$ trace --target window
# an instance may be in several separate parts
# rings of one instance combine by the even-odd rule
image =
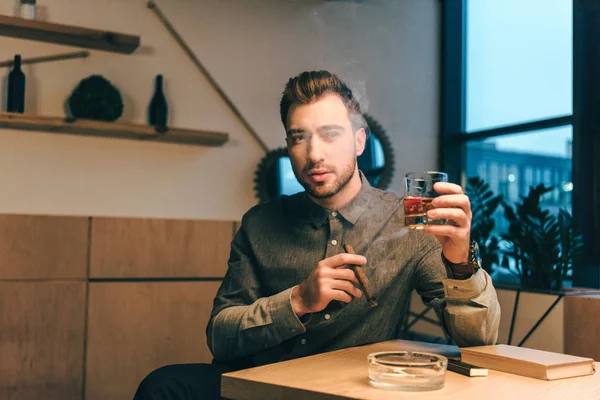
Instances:
[[[571,177],[572,163],[571,159],[572,129],[570,125],[563,127],[537,130],[529,132],[497,136],[480,141],[467,141],[466,148],[466,177],[478,176],[487,181],[495,192],[503,195],[506,201],[513,203],[519,200],[519,195],[526,195],[529,187],[542,183],[547,186],[553,186],[554,190],[543,198],[546,203],[552,205],[556,213],[560,206],[572,211],[571,199],[572,183]]]
[[[465,0],[466,10],[466,111],[465,131],[476,139],[492,129],[513,128],[525,123],[543,123],[552,118],[572,115],[572,2],[568,0]],[[542,200],[556,213],[561,206],[571,210],[570,191],[572,130],[570,125],[547,129],[539,129],[535,124],[517,133],[498,134],[483,140],[467,140],[466,145],[466,177],[477,175],[479,170],[484,169],[490,173],[485,177],[493,189],[511,203],[518,201],[520,195],[526,195],[530,186],[542,183],[555,189]],[[525,178],[524,170],[536,167],[537,175]]]
[[[502,126],[512,125],[572,114],[572,0],[466,0],[466,132],[474,132]]]
[[[592,138],[597,129],[589,117],[597,111],[598,88],[589,85],[597,79],[595,64],[600,55],[589,40],[597,35],[597,19],[577,17],[594,8],[594,2],[583,0],[445,0],[443,4],[442,61],[442,164],[452,180],[465,184],[468,177],[478,176],[486,181],[494,192],[503,195],[506,202],[513,204],[529,192],[529,187],[541,184],[555,188],[542,198],[544,207],[556,213],[561,207],[570,210],[581,227],[588,247],[587,262],[596,263],[596,254],[589,251],[596,235],[589,216],[599,195],[597,186],[584,187],[576,182],[586,182],[597,173],[589,173],[595,142]],[[599,287],[599,272],[587,268],[581,276],[588,276],[592,281],[581,278],[579,285]],[[504,220],[498,216],[497,230],[502,231]],[[572,174],[578,170],[578,177]]]

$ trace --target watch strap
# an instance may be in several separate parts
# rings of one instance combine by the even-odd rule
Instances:
[[[463,274],[474,274],[479,270],[480,266],[479,254],[476,242],[471,241],[469,249],[468,262],[464,263],[455,264],[450,261],[444,256],[443,251],[441,255],[444,265],[448,268],[454,273]]]

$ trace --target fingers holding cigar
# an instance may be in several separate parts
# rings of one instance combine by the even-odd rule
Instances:
[[[368,280],[361,265],[355,265],[350,265],[350,267],[353,270],[355,275],[362,290],[365,294],[367,300],[372,307],[378,306],[378,303],[374,296],[373,292],[371,288]],[[343,247],[345,251],[349,254],[355,255],[356,254],[353,248],[350,244],[344,243]]]
[[[349,303],[354,299],[362,296],[362,291],[353,284],[360,283],[359,279],[352,267],[356,265],[364,265],[366,262],[366,258],[360,255],[342,253],[320,261],[315,268],[306,279],[300,285],[293,287],[291,297],[292,307],[297,316],[300,317],[306,314],[322,311],[333,300]],[[349,268],[341,268],[347,265],[353,266]]]

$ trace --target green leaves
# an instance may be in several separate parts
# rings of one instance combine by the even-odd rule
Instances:
[[[508,270],[519,277],[522,285],[528,287],[555,290],[561,289],[565,280],[569,280],[573,266],[580,261],[583,242],[582,236],[575,233],[571,216],[566,209],[560,209],[558,215],[554,215],[547,209],[542,208],[542,197],[555,189],[541,184],[535,187],[531,187],[527,197],[521,196],[521,201],[512,206],[504,202],[501,195],[495,196],[486,183],[478,177],[469,178],[466,193],[470,197],[473,214],[471,238],[477,241],[481,249],[485,269],[489,272],[494,264]],[[504,210],[504,217],[508,223],[508,230],[498,237],[495,231],[494,213],[500,203]]]
[[[471,232],[471,238],[478,243],[482,259],[482,267],[488,272],[492,272],[492,265],[499,263],[499,238],[493,233],[495,229],[495,221],[493,216],[503,199],[502,195],[495,195],[485,181],[478,177],[470,177],[467,182],[466,193],[470,199],[471,203],[471,210],[473,214]]]

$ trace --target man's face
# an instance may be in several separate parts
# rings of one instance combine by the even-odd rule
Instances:
[[[294,104],[289,108],[287,138],[288,150],[295,176],[305,189],[312,197],[322,199],[332,197],[345,187],[354,175],[356,168],[356,158],[364,151],[365,135],[364,129],[360,129],[355,134],[352,129],[349,113],[341,98],[336,94],[329,92],[310,104]]]

